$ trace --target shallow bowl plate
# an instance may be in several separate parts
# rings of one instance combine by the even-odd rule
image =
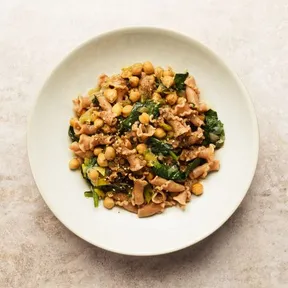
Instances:
[[[154,255],[167,253],[187,247],[203,239],[215,231],[229,218],[239,205],[247,192],[255,171],[258,155],[258,135],[257,122],[251,101],[244,87],[235,74],[226,66],[222,60],[206,47],[192,39],[174,32],[155,28],[129,28],[110,32],[96,37],[77,48],[57,66],[46,82],[40,93],[30,119],[28,130],[28,149],[31,168],[38,187],[46,203],[60,221],[69,229],[83,239],[101,248],[119,253],[133,255]],[[93,206],[93,201],[84,197],[82,192],[88,189],[79,172],[71,172],[67,167],[72,155],[68,148],[70,141],[67,135],[69,120],[72,115],[72,99],[96,85],[98,75],[102,73],[110,74],[119,73],[121,68],[136,62],[143,62],[148,60],[157,66],[171,66],[177,72],[189,71],[194,76],[201,91],[201,96],[218,114],[225,126],[226,140],[224,147],[217,152],[216,156],[221,162],[221,169],[204,180],[204,195],[198,198],[193,198],[184,211],[177,208],[166,209],[163,214],[141,220],[135,215],[116,208],[110,211],[106,210],[102,205],[96,210]]]

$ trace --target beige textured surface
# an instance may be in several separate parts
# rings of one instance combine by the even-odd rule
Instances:
[[[268,0],[256,1],[252,0],[218,1],[214,0],[192,1],[106,1],[54,1],[21,0],[1,1],[0,12],[0,215],[0,287],[188,287],[272,287],[281,288],[288,287],[288,100],[287,93],[288,85],[288,5],[286,0]],[[123,26],[154,25],[171,28],[190,35],[208,45],[227,61],[241,77],[251,94],[259,120],[260,132],[260,157],[257,171],[249,193],[238,210],[224,226],[207,239],[195,246],[173,254],[148,258],[127,257],[110,253],[94,247],[78,238],[66,229],[52,214],[43,201],[34,183],[29,166],[25,144],[27,115],[43,82],[53,67],[76,45],[100,32]]]

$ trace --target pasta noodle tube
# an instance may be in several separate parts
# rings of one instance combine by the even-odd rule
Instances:
[[[143,191],[144,193],[144,188],[148,183],[147,181],[139,179],[135,179],[134,182],[134,187],[132,193],[132,194],[134,197],[134,201],[136,205],[142,205],[144,202],[144,198]]]
[[[156,191],[153,195],[151,201],[157,204],[158,204],[162,203],[166,201],[166,196],[164,192],[162,191]]]
[[[181,192],[185,190],[185,186],[177,183],[171,180],[167,181],[169,180],[162,178],[158,176],[157,176],[149,182],[153,185],[159,186],[162,188],[160,189],[166,190],[170,192],[174,192],[176,193]]]
[[[152,203],[146,205],[141,208],[138,209],[138,216],[139,218],[148,217],[154,215],[158,213],[162,213],[164,210],[165,205],[164,203],[158,204],[156,204],[152,202]]]

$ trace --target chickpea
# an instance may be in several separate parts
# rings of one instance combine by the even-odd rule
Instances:
[[[163,75],[163,69],[160,67],[156,67],[155,70],[155,75],[159,80]]]
[[[117,98],[117,93],[116,89],[109,89],[111,88],[107,89],[104,91],[104,95],[107,100],[111,103],[115,102]]]
[[[142,144],[138,144],[136,147],[136,151],[137,150],[139,154],[144,154],[147,149],[147,145],[143,143]]]
[[[136,76],[132,76],[129,78],[129,82],[132,88],[134,88],[138,86],[139,84],[139,78]]]
[[[133,108],[133,106],[131,105],[127,105],[123,108],[122,113],[122,114],[124,117],[128,117],[131,112],[131,111]]]
[[[116,114],[118,116],[120,116],[122,112],[123,108],[121,104],[122,103],[116,103],[112,108],[112,112]]]
[[[142,63],[136,63],[132,65],[132,75],[136,76],[140,76],[142,71],[142,67],[143,67]]]
[[[128,78],[132,76],[132,72],[131,69],[127,68],[123,68],[125,69],[122,69],[121,77],[125,79],[126,78]]]
[[[95,156],[98,156],[101,152],[102,154],[103,149],[99,147],[96,147],[93,152]]]
[[[139,90],[136,88],[130,90],[129,99],[133,102],[137,102],[140,98],[141,97],[140,94]]]
[[[77,170],[80,166],[80,162],[75,158],[74,158],[70,160],[69,164],[69,168],[72,170]]]
[[[106,167],[108,166],[108,162],[106,158],[104,153],[100,153],[98,156],[97,161],[98,165],[102,167]]]
[[[104,207],[108,209],[112,209],[113,208],[115,204],[113,199],[109,197],[105,197],[104,201],[103,202]]]
[[[76,125],[77,118],[71,118],[70,121],[70,126],[74,127],[75,123]]]
[[[197,196],[201,195],[202,193],[203,195],[203,186],[202,184],[198,182],[199,183],[196,183],[192,185],[192,193],[196,195]]]
[[[104,124],[102,128],[102,131],[107,134],[110,133],[111,133],[111,128],[108,124]]]
[[[174,77],[170,76],[164,76],[163,78],[162,76],[162,81],[163,85],[167,87],[168,88],[169,88],[173,85],[174,81]]]
[[[139,117],[139,121],[143,124],[149,124],[150,118],[148,114],[144,112],[145,113],[142,113]]]
[[[154,72],[154,67],[151,62],[147,61],[145,63],[144,61],[143,68],[144,72],[148,75],[153,74]]]
[[[104,124],[104,122],[101,118],[97,118],[94,122],[94,126],[97,128],[101,128]]]
[[[174,77],[174,73],[175,74],[170,66],[169,68],[168,66],[168,69],[163,71],[163,76],[170,76]]]
[[[154,178],[154,174],[150,172],[148,173],[150,174],[146,175],[146,179],[150,181],[151,180]]]
[[[108,160],[112,160],[116,157],[116,153],[114,148],[110,146],[108,146],[105,151],[105,155],[104,153],[106,159]]]
[[[165,137],[166,135],[166,131],[165,133],[164,129],[160,128],[156,128],[155,133],[154,131],[154,136],[159,139],[161,139]]]
[[[176,93],[174,93],[176,92],[172,93],[166,96],[166,101],[169,105],[173,106],[172,105],[176,104],[178,97]]]
[[[158,102],[160,102],[162,99],[161,95],[159,93],[155,92],[154,92],[152,96],[153,101]]]
[[[87,173],[90,180],[95,181],[98,179],[99,175],[98,171],[96,169],[92,168],[90,169],[89,169]]]

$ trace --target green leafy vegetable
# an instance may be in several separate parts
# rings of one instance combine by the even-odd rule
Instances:
[[[130,189],[131,191],[131,186],[129,184],[125,183],[116,183],[118,184],[113,184],[99,185],[94,187],[101,190],[104,192],[112,191],[115,192],[123,192],[128,193]]]
[[[217,149],[222,147],[224,143],[225,139],[224,125],[223,124],[218,118],[217,112],[213,110],[209,109],[205,114],[205,124],[203,128],[204,132],[204,136],[205,138],[203,142],[203,145],[207,146],[211,143],[215,145]]]
[[[153,137],[152,137],[148,139],[147,143],[151,148],[152,152],[156,154],[160,154],[160,153],[165,156],[166,156],[170,155],[173,159],[177,161],[178,160],[178,156],[174,153],[172,145],[169,144],[159,140]]]
[[[169,166],[169,165],[158,163],[160,162],[155,162],[153,168],[152,166],[152,170],[154,174],[159,176],[160,177],[170,180],[182,181],[186,179],[186,175],[185,172],[180,171],[179,167],[176,165]]]
[[[149,100],[144,103],[144,107],[148,108],[147,109],[147,112],[149,115],[153,115],[154,118],[158,117],[160,115],[159,110],[160,105],[159,103],[155,103],[154,101]]]
[[[138,119],[142,112],[140,111],[144,111],[150,115],[153,115],[154,117],[155,118],[159,116],[159,104],[158,104],[153,101],[149,100],[144,103],[138,102],[135,103],[132,110],[129,115],[125,120],[121,121],[120,125],[119,130],[121,134],[125,132],[130,130],[132,126]]]
[[[149,152],[146,152],[144,156],[148,167],[151,167],[153,173],[158,176],[168,180],[183,181],[188,177],[190,172],[203,163],[205,160],[198,158],[195,159],[187,165],[187,167],[185,171],[181,171],[178,165],[174,164],[175,165],[168,165],[160,163],[157,159],[157,158],[152,152],[148,151]]]
[[[200,158],[197,158],[195,159],[187,165],[187,167],[185,171],[186,178],[188,177],[191,171],[192,171],[199,166],[204,162],[206,161]]]
[[[121,122],[120,127],[120,133],[122,133],[130,130],[132,126],[138,119],[141,113],[137,110],[141,108],[142,108],[144,104],[140,102],[138,102],[134,104],[133,108],[130,113],[128,117],[124,120]]]
[[[79,139],[78,136],[75,135],[74,128],[71,126],[69,126],[68,132],[68,136],[69,136],[72,142],[73,142],[77,141],[78,143]]]
[[[185,83],[184,83],[189,74],[188,72],[184,74],[179,73],[175,74],[174,81],[174,83],[176,91],[180,91],[185,89],[186,86]]]

